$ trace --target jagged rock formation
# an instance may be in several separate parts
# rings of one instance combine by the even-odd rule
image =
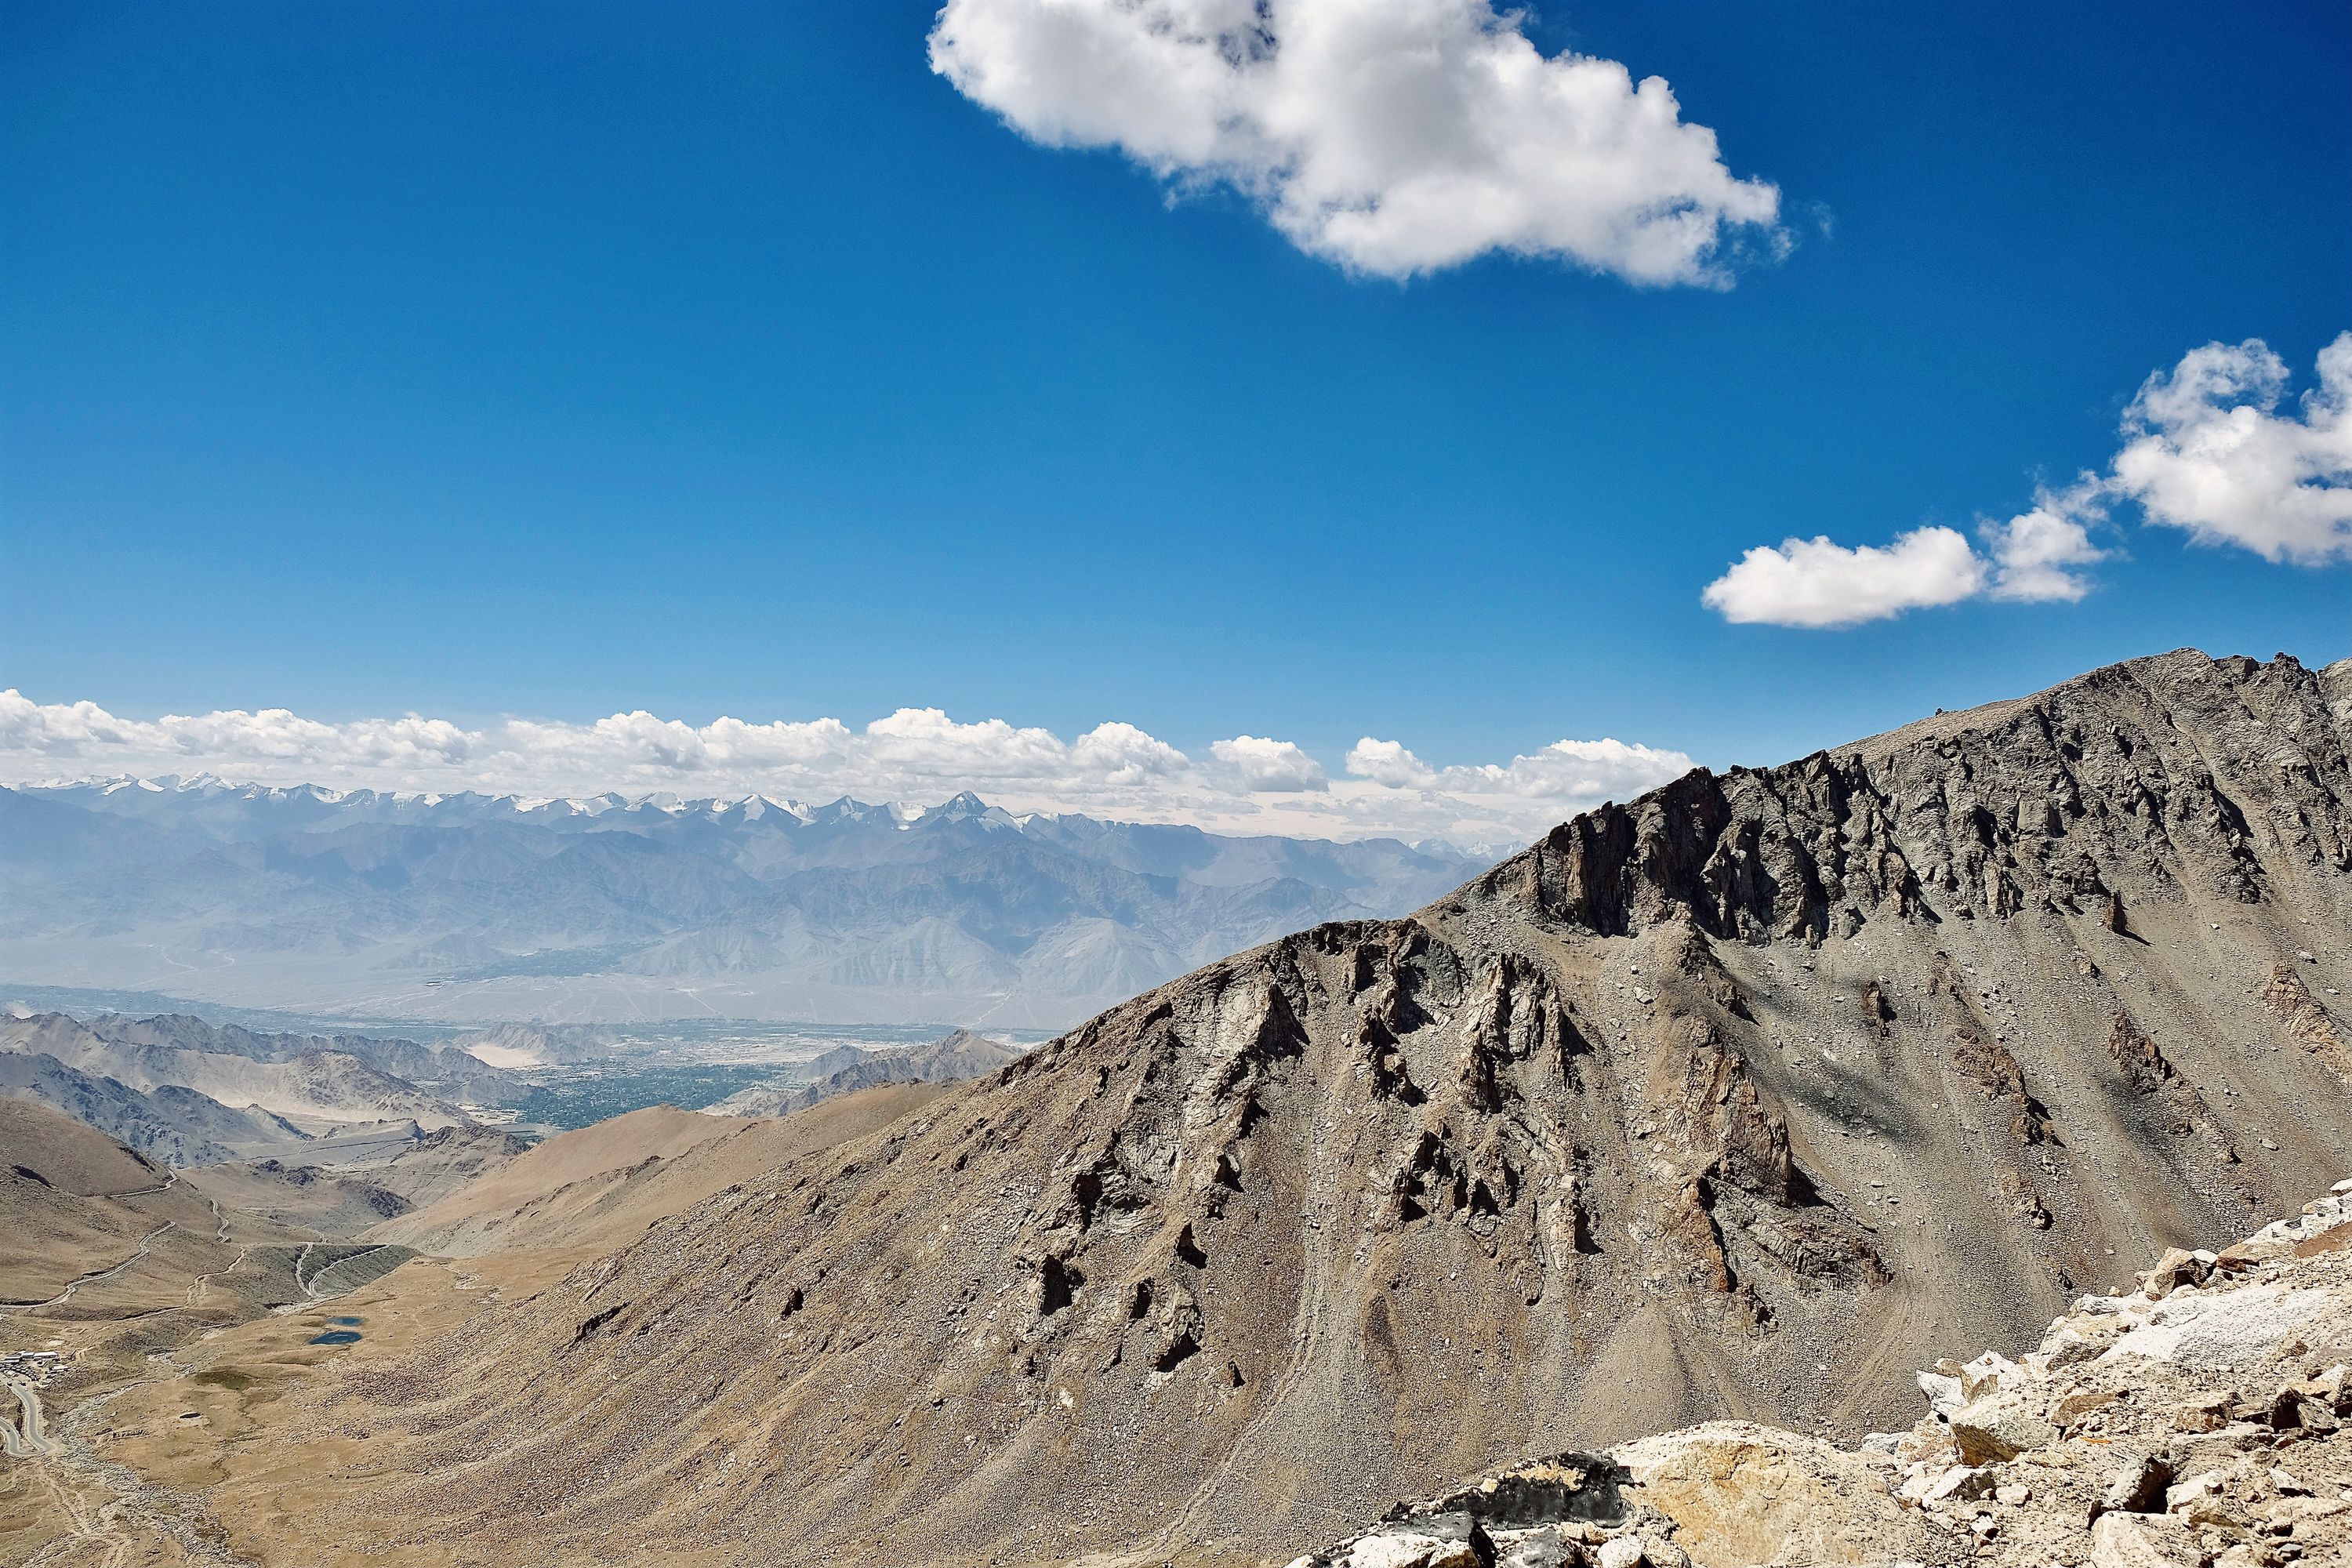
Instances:
[[[2342,990],[2352,985],[2352,663],[2320,671],[2181,652],[2101,670],[2036,697],[1937,719],[1780,768],[1704,773],[1580,818],[1408,921],[1329,924],[1236,956],[1134,1000],[867,1139],[793,1162],[671,1220],[368,1391],[364,1424],[424,1479],[368,1492],[320,1527],[428,1542],[460,1563],[660,1537],[661,1551],[727,1552],[783,1540],[804,1560],[1055,1562],[1129,1548],[1157,1561],[1277,1562],[1431,1479],[1725,1416],[1850,1435],[1899,1409],[1902,1368],[2030,1339],[2068,1300],[2165,1244],[2217,1245],[2337,1174],[2352,1100],[2342,1068]]]
[[[1748,1422],[1720,1422],[1636,1441],[1601,1455],[1572,1453],[1519,1467],[1423,1503],[1397,1506],[1379,1526],[1289,1568],[1692,1568],[1906,1563],[2026,1568],[2080,1562],[2095,1568],[2261,1568],[2344,1561],[2352,1545],[2352,1180],[2329,1196],[2220,1252],[2171,1250],[2126,1295],[2083,1298],[2020,1363],[1990,1351],[1964,1365],[1947,1360],[1917,1379],[1931,1410],[1906,1433],[1872,1435],[1853,1452]]]
[[[811,1081],[797,1085],[754,1085],[705,1109],[711,1114],[740,1117],[772,1117],[808,1108],[824,1100],[860,1089],[894,1084],[962,1081],[999,1068],[1021,1055],[1020,1047],[960,1027],[939,1039],[913,1047],[873,1051],[846,1045],[823,1054],[813,1065],[824,1069]]]

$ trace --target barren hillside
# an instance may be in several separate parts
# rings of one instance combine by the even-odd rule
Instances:
[[[434,1204],[382,1222],[364,1233],[368,1240],[404,1245],[448,1258],[550,1248],[610,1250],[632,1240],[658,1220],[690,1209],[717,1193],[814,1152],[866,1135],[934,1098],[943,1086],[919,1083],[889,1085],[839,1096],[781,1120],[746,1120],[654,1106],[562,1134]]]

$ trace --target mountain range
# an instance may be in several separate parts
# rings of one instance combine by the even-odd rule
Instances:
[[[1487,863],[1442,846],[1213,836],[1191,827],[1008,814],[968,795],[925,811],[844,800],[819,808],[772,800],[552,800],[242,786],[196,778],[0,788],[0,976],[26,984],[146,989],[225,1005],[466,1022],[534,1018],[558,1023],[714,1016],[886,1023],[955,1019],[1003,1027],[1057,1026],[1223,954],[1321,921],[1392,916],[1423,903]]]
[[[270,1157],[365,1128],[403,1127],[404,1135],[473,1125],[462,1105],[510,1103],[525,1090],[521,1081],[457,1047],[362,1036],[310,1036],[262,1033],[182,1016],[79,1019],[59,1013],[0,1017],[0,1095],[42,1101],[115,1137],[146,1158],[183,1168],[247,1157]]]
[[[595,1554],[614,1561],[1150,1562],[1279,1563],[1445,1478],[1733,1415],[1846,1437],[1913,1419],[1908,1368],[2034,1341],[2053,1315],[2166,1246],[2219,1247],[2339,1177],[2352,1114],[2352,661],[2319,670],[2180,651],[1771,767],[1706,773],[1579,817],[1407,918],[1317,925],[1160,986],[892,1122],[740,1181],[530,1294],[487,1301],[376,1376],[306,1394],[320,1432],[367,1431],[373,1475],[305,1510],[305,1530],[478,1563]]]

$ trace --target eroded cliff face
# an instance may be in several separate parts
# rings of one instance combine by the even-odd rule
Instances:
[[[1529,1453],[1588,1448],[1714,1416],[1748,1416],[1846,1436],[1906,1410],[1908,1367],[2032,1340],[2065,1301],[2164,1244],[2216,1245],[2333,1176],[2352,1117],[2342,992],[2352,987],[2352,671],[2179,654],[2114,667],[2032,699],[1936,720],[1779,769],[1706,774],[1580,818],[1410,921],[1325,926],[1230,959],[1129,1003],[866,1142],[745,1184],[474,1328],[345,1408],[428,1479],[368,1497],[321,1527],[435,1542],[458,1563],[510,1561],[519,1544],[636,1557],[789,1548],[793,1561],[1056,1562],[1132,1548],[1145,1560],[1282,1561],[1393,1498]]]
[[[1711,936],[1753,941],[1852,935],[1874,916],[1915,920],[2005,918],[2029,911],[2097,916],[2127,930],[2132,904],[2220,899],[2256,906],[2287,884],[2340,877],[2352,863],[2352,827],[2345,808],[2347,674],[2306,671],[2293,661],[2214,660],[2188,651],[2104,668],[2036,697],[1922,721],[1885,736],[1777,769],[1694,773],[1636,802],[1580,816],[1472,885],[1483,894],[1514,889],[1544,917],[1604,934],[1625,934],[1683,918]]]

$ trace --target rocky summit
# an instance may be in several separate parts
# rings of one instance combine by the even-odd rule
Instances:
[[[385,1478],[322,1504],[309,1526],[459,1563],[562,1559],[732,1563],[786,1541],[793,1561],[1282,1563],[1409,1496],[1537,1454],[1602,1455],[1624,1496],[1669,1518],[1662,1474],[1785,1478],[1795,1514],[1832,1492],[1886,1521],[1885,1555],[1931,1556],[1924,1518],[1961,1517],[1990,1494],[1991,1541],[2026,1539],[2001,1487],[2074,1502],[2074,1483],[2034,1468],[2060,1426],[2037,1382],[2026,1414],[1967,1424],[2011,1394],[2011,1373],[1960,1371],[1951,1421],[1864,1456],[1830,1447],[1916,1412],[1907,1369],[2032,1342],[2052,1317],[2168,1247],[2218,1250],[2340,1176],[2352,1102],[2343,995],[2352,984],[2352,662],[2322,669],[2181,652],[2105,668],[2033,697],[1948,715],[1772,769],[1705,773],[1580,817],[1407,920],[1328,924],[1225,960],[1137,998],[887,1127],[746,1180],[527,1298],[483,1303],[458,1335],[337,1392],[320,1417],[363,1435]],[[2166,1486],[2217,1472],[2232,1497],[2332,1498],[2284,1458],[2298,1493],[2218,1446]],[[2095,1353],[2174,1333],[2172,1296],[2096,1307]],[[2105,1535],[2216,1532],[2137,1497]],[[2057,1440],[2125,1459],[2086,1407]],[[1576,1458],[1531,1491],[1585,1496]],[[2107,1386],[2075,1362],[2014,1375]]]
[[[1916,1380],[1929,1409],[1908,1431],[1871,1435],[1851,1451],[1752,1422],[1721,1421],[1626,1444],[1601,1455],[1571,1453],[1516,1468],[1424,1503],[1399,1506],[1378,1526],[1289,1568],[1737,1568],[1750,1564],[1981,1563],[1993,1568],[2257,1568],[2344,1562],[2352,1547],[2352,1180],[2305,1210],[2221,1251],[2172,1249],[2125,1295],[2084,1297],[2018,1362],[1990,1351],[1962,1365],[1946,1359]]]

